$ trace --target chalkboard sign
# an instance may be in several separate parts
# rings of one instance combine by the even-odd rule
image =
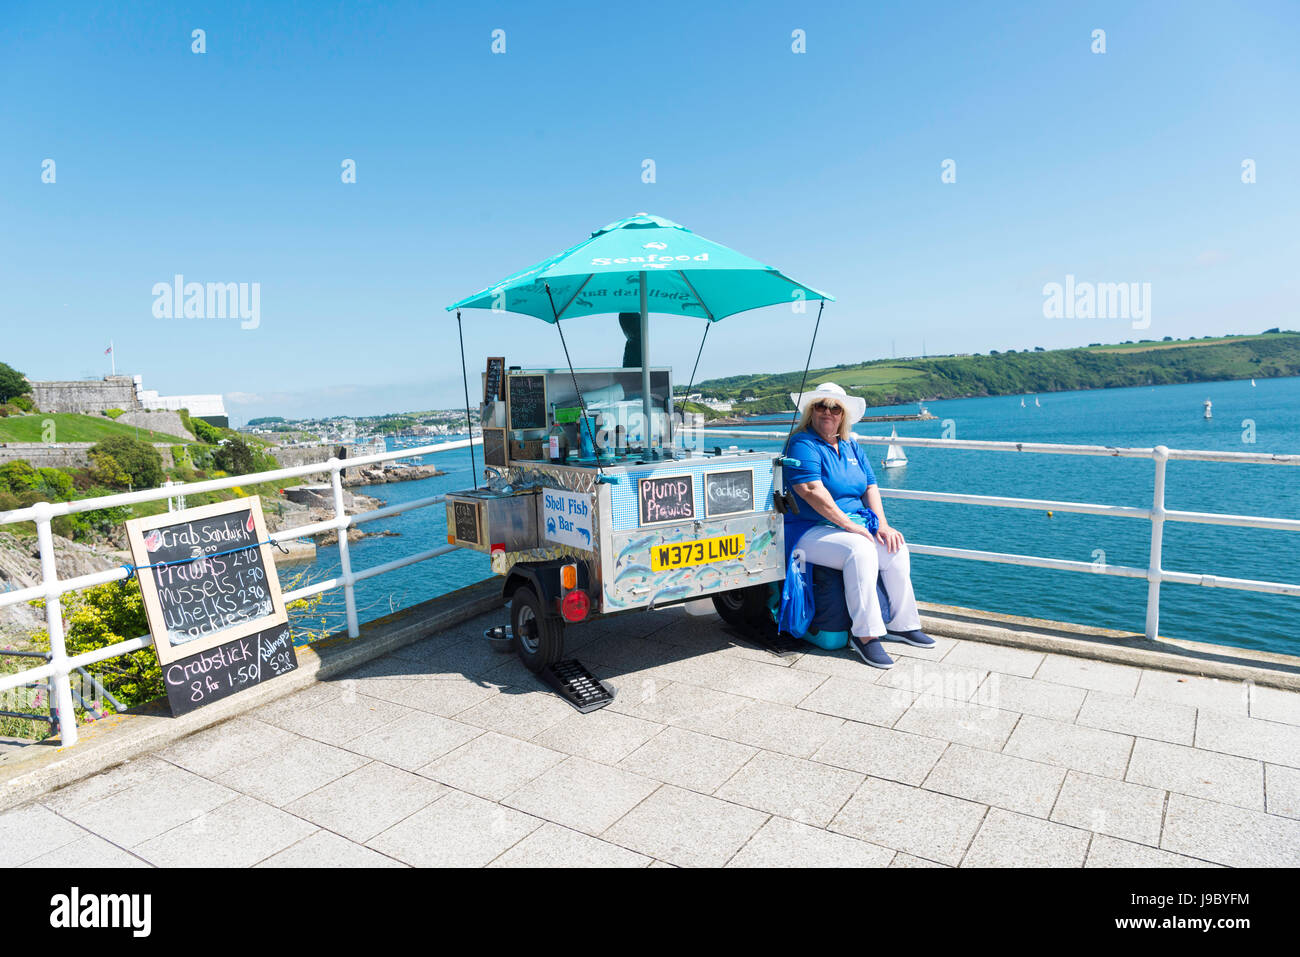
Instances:
[[[478,522],[478,507],[475,503],[455,501],[451,503],[453,510],[454,535],[458,541],[481,545]]]
[[[505,370],[505,362],[504,357],[488,357],[484,382],[484,403],[506,398],[503,390]]]
[[[163,678],[173,715],[178,716],[256,685],[267,679],[280,676],[296,669],[297,661],[288,624],[273,627],[172,662],[163,668]]]
[[[164,667],[172,662],[288,622],[262,513],[260,499],[255,496],[131,521],[126,525],[133,562],[136,566],[146,614],[158,656]]]
[[[498,428],[483,428],[482,433],[484,463],[489,466],[505,467],[508,463],[506,430]]]
[[[526,375],[510,375],[507,381],[508,429],[513,430],[542,429],[547,427],[547,405],[546,378],[544,374]]]
[[[690,474],[664,477],[649,477],[640,479],[638,483],[638,494],[640,525],[647,525],[690,520],[695,517],[693,478]]]
[[[705,513],[707,517],[748,512],[755,509],[753,469],[736,470],[706,473],[704,480],[705,488]]]

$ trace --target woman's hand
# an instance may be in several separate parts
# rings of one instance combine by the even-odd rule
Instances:
[[[904,543],[903,534],[885,522],[881,522],[874,539],[886,547],[890,553],[897,552]]]

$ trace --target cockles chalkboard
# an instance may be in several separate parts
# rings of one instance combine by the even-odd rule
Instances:
[[[289,626],[284,624],[224,643],[216,647],[174,661],[163,667],[163,678],[173,715],[178,716],[298,668]]]
[[[128,539],[140,586],[147,618],[160,661],[163,665],[288,622],[258,496],[254,496],[127,522]]]
[[[638,481],[638,496],[640,524],[647,525],[688,520],[695,518],[693,475],[689,474],[663,477],[645,477]]]
[[[505,368],[505,357],[488,357],[484,380],[484,403],[504,398],[503,387]]]
[[[547,405],[546,378],[544,374],[532,375],[528,374],[520,375],[509,375],[507,380],[508,428],[512,430],[543,429],[547,427]]]
[[[755,509],[753,469],[742,469],[726,471],[706,473],[704,480],[705,490],[704,503],[706,517],[748,512]]]

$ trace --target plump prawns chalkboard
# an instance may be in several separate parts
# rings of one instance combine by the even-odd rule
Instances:
[[[694,490],[694,480],[691,474],[680,475],[644,477],[638,481],[638,502],[640,522],[642,526],[695,519]]]
[[[140,585],[149,626],[160,662],[164,665],[286,623],[287,616],[267,535],[259,497],[254,496],[126,522],[128,539]]]

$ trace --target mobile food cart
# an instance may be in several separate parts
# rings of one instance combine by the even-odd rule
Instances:
[[[784,579],[785,563],[781,455],[771,452],[713,449],[681,441],[670,370],[649,365],[649,309],[713,321],[760,306],[830,299],[769,267],[657,217],[639,214],[594,232],[589,240],[447,308],[523,312],[555,324],[563,342],[562,319],[636,311],[640,364],[629,368],[506,368],[504,356],[488,359],[480,408],[486,486],[446,494],[448,543],[490,555],[492,573],[503,576],[514,647],[527,667],[540,672],[562,659],[565,627],[597,616],[665,606],[709,597],[726,620],[741,624],[767,608],[768,584]]]

